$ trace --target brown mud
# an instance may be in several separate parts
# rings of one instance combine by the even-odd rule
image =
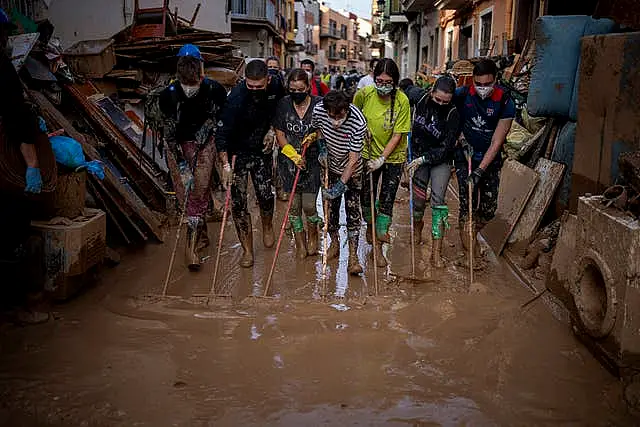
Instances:
[[[119,267],[103,271],[100,283],[70,303],[56,307],[55,320],[42,325],[23,328],[3,326],[0,341],[0,426],[230,426],[241,425],[310,426],[315,425],[430,426],[634,425],[623,400],[622,384],[608,373],[573,336],[568,326],[556,321],[542,303],[520,306],[532,297],[495,258],[475,278],[480,283],[470,293],[466,270],[453,262],[459,257],[455,199],[450,197],[452,228],[446,232],[444,252],[448,267],[434,273],[422,259],[429,259],[428,242],[417,248],[419,282],[405,279],[411,275],[407,191],[400,189],[392,230],[393,243],[384,249],[391,266],[379,270],[380,295],[374,293],[369,247],[362,232],[359,255],[366,272],[360,278],[347,275],[347,247],[342,248],[339,262],[330,262],[327,291],[323,293],[321,256],[295,263],[293,238],[285,237],[272,286],[273,299],[246,298],[261,294],[275,250],[262,248],[260,233],[256,230],[254,241],[256,262],[252,270],[236,267],[241,252],[232,223],[226,228],[219,275],[219,291],[233,297],[219,297],[206,307],[217,243],[212,243],[208,259],[199,273],[189,273],[183,264],[181,243],[167,298],[159,298],[173,242],[169,239],[164,245],[147,245],[141,252],[125,255]],[[211,242],[217,242],[219,223],[209,224]],[[278,202],[276,221],[281,221],[285,203]],[[428,241],[429,224],[425,224],[423,239]]]

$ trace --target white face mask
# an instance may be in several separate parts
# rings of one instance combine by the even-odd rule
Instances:
[[[181,83],[181,88],[182,86],[183,91],[187,97],[187,98],[191,98],[197,94],[200,88],[200,85],[194,86],[188,86]]]
[[[346,117],[344,117],[344,118],[336,120],[337,119],[331,119],[331,122],[334,128],[338,128],[346,121]]]
[[[308,76],[309,80],[312,80],[313,76],[312,72],[308,71],[306,71],[306,72]]]
[[[485,99],[491,95],[494,89],[493,86],[486,86],[482,87],[476,86],[476,91],[480,97],[481,99]]]

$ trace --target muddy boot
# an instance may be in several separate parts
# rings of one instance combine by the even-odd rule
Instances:
[[[383,242],[377,241],[375,247],[372,249],[376,251],[376,264],[378,268],[383,268],[387,267],[388,263],[386,259],[383,254],[382,247]],[[373,256],[373,251],[372,253],[372,258]]]
[[[421,243],[422,241],[422,233],[424,226],[424,222],[423,218],[418,219],[414,217],[414,243],[417,245]]]
[[[317,217],[319,221],[315,220],[317,219],[313,217],[307,219],[307,255],[312,256],[317,255],[318,251],[318,241],[319,229],[321,226],[321,220]]]
[[[202,225],[202,228],[200,237],[198,245],[198,251],[202,251],[210,246],[210,241],[208,235],[208,230],[206,221],[201,221]]]
[[[301,217],[297,216],[289,216],[289,221],[291,224],[294,234],[295,243],[296,247],[296,257],[298,260],[302,260],[307,257],[307,252],[305,234],[303,222]]]
[[[444,268],[444,263],[442,257],[443,238],[437,239],[434,238],[432,241],[432,247],[431,256],[432,266],[435,268]]]
[[[363,269],[359,262],[357,252],[359,240],[358,234],[354,233],[349,233],[349,248],[348,269],[348,273],[352,275],[357,275],[362,273]]]
[[[369,222],[367,223],[366,234],[366,241],[368,244],[372,244],[373,242],[373,237],[372,235],[373,231],[373,227],[371,223]]]
[[[442,268],[444,265],[442,258],[442,246],[444,235],[444,230],[450,228],[448,221],[448,215],[449,213],[447,205],[432,206],[432,251],[431,253],[432,265],[437,268]]]
[[[263,244],[265,248],[272,248],[275,242],[274,234],[272,225],[273,221],[273,215],[261,215],[262,220],[263,234]]]
[[[194,271],[198,271],[201,265],[200,262],[200,257],[198,253],[199,237],[200,231],[199,227],[193,227],[190,223],[187,227],[187,240],[185,248],[185,262],[187,265],[189,270]]]
[[[390,243],[390,236],[388,232],[389,228],[391,224],[391,216],[383,214],[378,214],[376,217],[376,222],[375,226],[376,230],[376,237],[379,242],[386,243]]]
[[[251,219],[249,216],[247,223],[243,225],[245,225],[247,229],[243,229],[243,227],[236,222],[236,228],[238,235],[243,251],[243,253],[239,262],[239,265],[244,268],[248,268],[252,266],[254,262],[253,247],[253,235]]]
[[[337,232],[330,232],[330,238],[331,242],[327,253],[327,259],[330,260],[337,258],[338,258],[340,251],[340,240],[339,233]]]

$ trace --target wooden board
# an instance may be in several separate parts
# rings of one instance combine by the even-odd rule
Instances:
[[[537,163],[535,170],[538,174],[540,179],[534,191],[508,240],[510,244],[521,242],[529,243],[536,232],[544,215],[548,208],[563,177],[565,166],[544,158],[540,158]]]
[[[539,180],[538,174],[530,168],[514,160],[507,160],[503,166],[501,173],[500,187],[498,198],[498,205],[495,217],[482,229],[481,233],[496,255],[500,255],[525,206],[532,194]]]

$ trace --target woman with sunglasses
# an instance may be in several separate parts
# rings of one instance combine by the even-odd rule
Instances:
[[[432,240],[432,249],[431,254],[433,266],[437,268],[443,267],[442,255],[443,227],[448,227],[448,208],[445,202],[445,195],[451,173],[451,167],[459,124],[459,114],[452,101],[456,86],[455,80],[448,76],[441,76],[434,84],[431,91],[423,96],[415,108],[412,132],[412,149],[414,158],[407,166],[407,171],[412,178],[414,189],[414,211],[415,235],[416,243],[420,242],[424,223],[423,219],[426,206],[428,184],[431,180]]]
[[[321,97],[311,96],[309,77],[304,69],[294,69],[288,75],[286,84],[288,95],[279,101],[276,111],[273,126],[276,131],[277,140],[281,150],[278,161],[278,169],[284,192],[291,193],[294,179],[298,168],[302,169],[289,215],[289,220],[294,232],[296,247],[296,255],[298,259],[303,259],[308,255],[316,255],[318,251],[318,231],[323,220],[317,215],[316,200],[320,185],[320,165],[318,161],[319,150],[317,142],[313,142],[307,149],[304,159],[302,156],[302,142],[311,125],[312,113],[316,104],[321,101]],[[307,234],[305,239],[305,231],[302,216],[303,210],[306,217],[307,227]]]
[[[375,221],[377,242],[376,246],[378,267],[386,267],[386,261],[381,252],[381,244],[391,242],[388,232],[391,222],[394,203],[402,172],[402,166],[406,160],[407,138],[411,125],[410,105],[407,96],[401,91],[397,91],[400,74],[396,64],[392,59],[383,58],[375,66],[373,75],[374,85],[359,89],[354,98],[354,103],[363,113],[367,121],[369,140],[365,145],[362,155],[366,162],[367,172],[373,174],[373,189],[370,188],[370,179],[364,179],[361,197],[362,212],[367,224],[367,242],[372,243],[372,212],[370,191],[373,191],[376,206]],[[382,181],[379,196],[377,191],[379,181]]]

